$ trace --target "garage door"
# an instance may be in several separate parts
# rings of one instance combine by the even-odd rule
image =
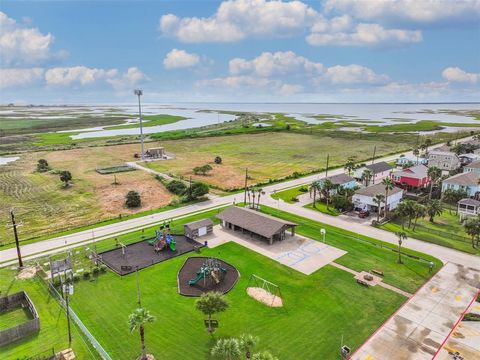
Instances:
[[[207,234],[207,227],[201,227],[203,228],[199,228],[198,232],[198,236],[202,236]]]

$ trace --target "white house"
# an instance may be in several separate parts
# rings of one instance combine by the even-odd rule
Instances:
[[[463,171],[464,173],[471,172],[478,173],[476,174],[480,175],[480,160],[476,160],[464,166]]]
[[[442,173],[447,174],[451,171],[458,169],[461,165],[459,157],[453,152],[445,151],[431,150],[428,155],[428,167],[433,167],[434,166],[442,170]]]
[[[355,210],[366,210],[372,212],[378,212],[378,205],[374,201],[375,195],[380,194],[385,196],[385,187],[382,183],[377,184],[362,188],[357,190],[353,196],[352,201],[354,205]],[[383,210],[386,204],[389,210],[395,209],[403,197],[403,192],[404,190],[398,187],[394,187],[393,189],[389,190],[388,197],[381,206],[381,210]]]
[[[362,166],[354,170],[353,175],[355,179],[361,180],[363,172],[367,169],[372,173],[371,183],[375,183],[388,176],[393,169],[394,168],[384,161],[379,162],[368,165]]]
[[[416,165],[427,165],[428,163],[428,159],[421,157],[410,156],[400,155],[400,156],[396,161],[396,165],[404,167],[402,166],[413,164],[413,166]]]
[[[473,199],[469,198],[465,198],[465,199],[460,200],[457,204],[458,213],[461,221],[469,217],[477,216],[480,212],[480,201]]]

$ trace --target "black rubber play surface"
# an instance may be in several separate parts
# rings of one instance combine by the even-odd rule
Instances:
[[[178,290],[181,295],[190,296],[200,296],[204,293],[211,291],[215,291],[223,293],[226,293],[232,289],[236,283],[240,275],[237,269],[233,266],[220,259],[215,258],[221,265],[221,267],[227,270],[221,282],[217,284],[213,282],[205,282],[202,280],[198,281],[195,285],[189,285],[189,280],[194,278],[197,276],[197,272],[208,258],[206,257],[190,257],[184,263],[177,276]]]
[[[126,246],[124,256],[121,247],[101,253],[99,254],[102,260],[107,266],[120,275],[124,275],[135,272],[136,268],[141,269],[172,258],[194,250],[194,247],[202,247],[203,245],[198,242],[181,235],[172,235],[176,242],[176,250],[165,249],[157,253],[154,250],[154,246],[148,244],[148,240],[143,241],[131,244]]]

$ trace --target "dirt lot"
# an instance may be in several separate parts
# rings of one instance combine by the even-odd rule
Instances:
[[[14,207],[19,221],[23,221],[24,225],[20,230],[21,238],[28,238],[88,224],[118,216],[120,214],[134,213],[164,206],[171,202],[172,196],[151,174],[139,171],[126,172],[116,174],[118,185],[113,185],[114,175],[100,175],[94,169],[98,167],[122,164],[122,155],[117,155],[114,148],[89,148],[64,151],[35,153],[24,155],[17,161],[0,167],[0,224],[5,224],[8,220],[10,208]],[[64,189],[57,174],[36,172],[36,164],[39,158],[45,158],[53,170],[69,170],[73,177],[72,185]],[[124,197],[129,190],[136,190],[141,194],[142,206],[133,210],[124,207]],[[11,230],[7,230],[4,226],[0,226],[0,241],[11,242]]]

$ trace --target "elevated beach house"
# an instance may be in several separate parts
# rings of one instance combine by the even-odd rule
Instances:
[[[378,205],[374,200],[375,196],[378,194],[385,195],[385,186],[380,183],[373,185],[356,190],[352,198],[355,210],[359,211],[364,210],[372,212],[376,212],[379,210]],[[386,205],[389,210],[395,209],[403,197],[404,190],[398,187],[394,187],[390,191],[389,189],[388,196],[380,206],[380,210],[384,209]]]
[[[422,188],[428,186],[430,183],[430,179],[428,175],[428,168],[424,165],[419,165],[398,171],[392,172],[390,176],[395,185],[407,190],[414,190]]]
[[[462,190],[466,191],[468,197],[479,197],[480,193],[480,183],[479,185],[480,176],[478,173],[471,171],[457,174],[446,179],[442,181],[442,192],[448,189],[458,190]]]

